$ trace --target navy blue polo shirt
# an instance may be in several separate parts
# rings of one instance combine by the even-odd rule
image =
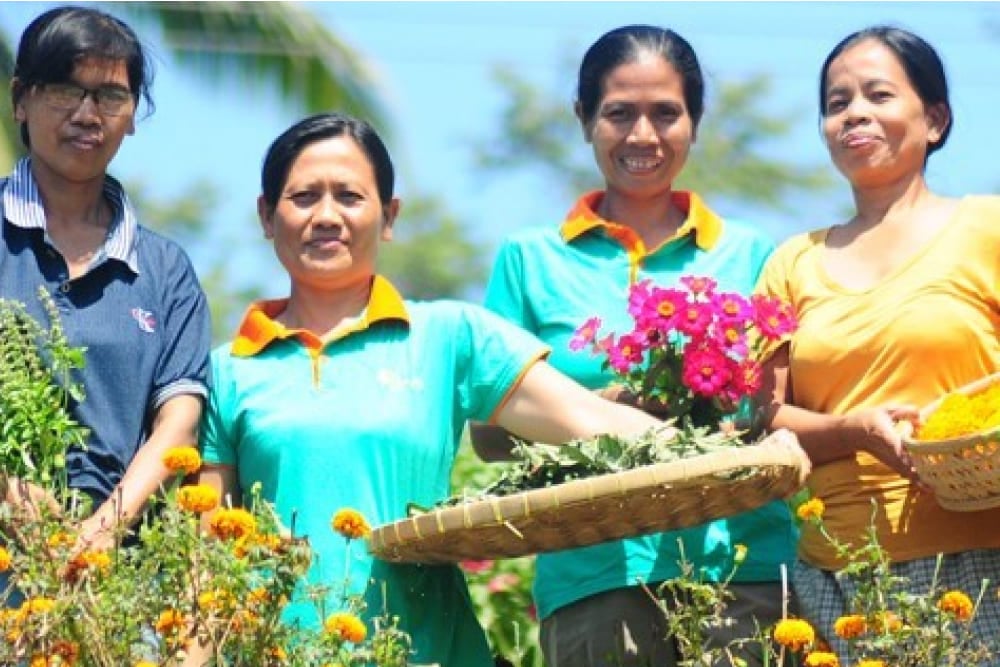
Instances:
[[[47,237],[43,204],[30,170],[30,158],[23,158],[9,177],[0,180],[0,212],[3,218],[3,244],[0,250],[0,297],[22,301],[30,314],[48,327],[48,319],[37,296],[40,285],[53,297],[70,345],[85,347],[86,364],[77,379],[83,382],[86,398],[71,408],[75,418],[91,430],[86,451],[70,451],[67,458],[70,485],[88,492],[99,503],[108,497],[148,435],[157,409],[172,397],[184,394],[207,396],[210,323],[206,299],[187,256],[177,244],[137,224],[136,216],[120,184],[108,175],[103,191],[114,212],[106,242],[84,274],[70,281],[66,261]]]

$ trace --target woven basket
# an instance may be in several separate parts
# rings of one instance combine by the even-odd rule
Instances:
[[[920,478],[934,490],[937,501],[943,508],[954,511],[976,511],[1000,506],[1000,426],[978,434],[937,441],[920,441],[904,436],[903,442],[911,457]],[[1000,381],[1000,372],[957,389],[956,393],[975,395]],[[925,419],[940,405],[943,397],[924,407],[920,415]]]
[[[554,486],[437,510],[378,527],[368,541],[372,554],[387,561],[437,563],[510,557],[590,545],[610,540],[687,527],[754,509],[772,500],[788,496],[801,487],[811,466],[793,434],[779,430],[758,444],[620,472],[575,480]],[[740,470],[750,473],[732,481],[722,475]]]

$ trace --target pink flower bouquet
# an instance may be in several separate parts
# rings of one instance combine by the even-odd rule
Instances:
[[[577,330],[570,344],[572,350],[590,349],[605,358],[602,366],[613,371],[627,390],[646,403],[662,402],[668,415],[694,426],[717,426],[724,415],[735,411],[743,399],[751,396],[760,386],[759,351],[767,342],[778,340],[795,329],[796,322],[789,306],[779,300],[759,295],[746,298],[736,293],[716,291],[717,283],[712,278],[688,276],[681,278],[681,288],[660,288],[647,280],[633,285],[629,290],[628,311],[634,323],[632,332],[600,336],[601,319],[592,317]]]

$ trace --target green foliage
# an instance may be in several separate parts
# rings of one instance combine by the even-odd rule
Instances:
[[[82,368],[84,363],[84,350],[70,346],[64,335],[58,312],[48,293],[41,287],[37,293],[49,318],[49,329],[44,327],[28,314],[23,303],[0,298],[0,475],[12,477],[28,482],[51,485],[60,493],[66,489],[66,455],[69,447],[84,447],[88,430],[75,421],[69,413],[70,402],[84,400],[83,388],[72,376],[73,371]]]
[[[392,242],[382,245],[379,252],[379,269],[392,280],[406,297],[415,299],[460,298],[470,285],[479,283],[486,277],[482,258],[486,248],[469,237],[468,227],[449,214],[439,199],[427,197],[413,197],[403,202],[402,210],[394,228]]]
[[[184,490],[204,487],[183,487],[167,495],[152,518],[140,528],[138,544],[126,545],[120,539],[110,552],[88,551],[74,532],[84,512],[74,509],[64,512],[0,504],[0,518],[8,539],[0,551],[0,562],[25,600],[18,608],[0,611],[0,664],[26,664],[27,659],[62,657],[65,663],[85,667],[120,667],[144,660],[153,665],[180,665],[186,652],[197,644],[212,646],[207,665],[222,667],[312,667],[325,663],[345,667],[406,667],[410,641],[389,616],[375,619],[375,632],[341,632],[342,627],[363,628],[361,595],[333,595],[350,626],[331,624],[314,629],[282,621],[282,614],[289,601],[319,600],[330,588],[304,584],[312,555],[307,540],[289,535],[272,509],[255,491],[249,508],[224,530],[211,523],[210,535],[202,531],[198,509],[180,498]],[[0,607],[8,603],[9,591],[0,591]]]
[[[543,488],[580,478],[620,472],[647,465],[677,461],[682,459],[741,446],[740,431],[726,431],[686,424],[676,429],[671,421],[638,436],[628,437],[608,434],[582,439],[573,440],[562,445],[516,442],[514,463],[499,468],[496,479],[476,491],[463,487],[459,493],[439,504],[446,506],[492,497],[508,495],[531,489]],[[751,475],[753,471],[741,470],[726,474],[728,479]]]

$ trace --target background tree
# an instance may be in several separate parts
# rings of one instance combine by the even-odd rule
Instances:
[[[794,164],[769,156],[768,144],[786,138],[793,127],[793,118],[801,111],[791,110],[779,115],[772,108],[761,109],[771,87],[771,76],[759,74],[744,81],[719,83],[717,93],[708,100],[691,155],[676,186],[765,208],[788,210],[790,196],[805,193],[818,194],[833,185],[828,167]],[[601,175],[594,162],[590,146],[584,142],[579,122],[573,114],[570,100],[557,98],[509,67],[499,65],[493,73],[506,98],[496,133],[473,147],[476,163],[486,174],[507,173],[515,169],[530,169],[545,175],[547,183],[561,192],[568,206],[584,191],[602,187]],[[574,74],[568,70],[561,80],[572,80]]]

